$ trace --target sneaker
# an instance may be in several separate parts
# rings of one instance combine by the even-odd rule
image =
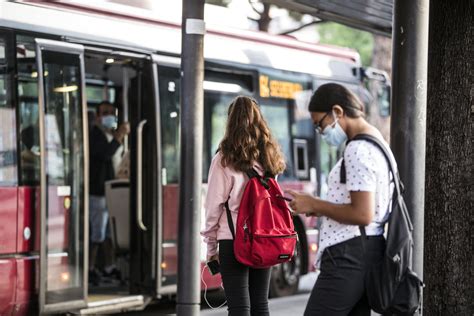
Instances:
[[[89,283],[90,283],[95,286],[97,286],[100,284],[102,277],[102,276],[98,270],[94,268],[90,270],[89,271]]]
[[[115,267],[111,268],[108,273],[106,268],[102,272],[103,276],[107,278],[118,279],[116,280],[121,280],[121,272]]]

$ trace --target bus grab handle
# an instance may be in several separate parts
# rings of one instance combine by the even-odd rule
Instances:
[[[137,177],[136,175],[137,182],[136,187],[137,191],[137,195],[136,206],[137,207],[136,214],[136,218],[138,227],[143,231],[147,231],[147,227],[144,225],[142,215],[142,159],[143,143],[142,145],[143,137],[143,128],[147,121],[148,120],[143,120],[138,124],[137,131]]]

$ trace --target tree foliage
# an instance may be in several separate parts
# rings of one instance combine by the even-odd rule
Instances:
[[[371,62],[374,44],[374,38],[371,33],[355,29],[333,22],[326,22],[315,26],[320,36],[320,43],[353,48],[357,50],[361,56],[361,61],[364,66],[369,66]]]

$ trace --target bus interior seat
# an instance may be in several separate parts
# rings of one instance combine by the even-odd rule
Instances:
[[[128,252],[130,239],[130,212],[129,208],[130,202],[130,184],[128,179],[118,179],[106,181],[105,185],[106,201],[109,213],[109,222],[113,239],[117,252],[120,253]]]

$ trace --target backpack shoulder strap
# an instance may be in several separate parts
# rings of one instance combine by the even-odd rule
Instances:
[[[387,162],[390,170],[393,176],[393,180],[395,185],[397,195],[401,195],[402,191],[401,188],[400,179],[397,167],[395,166],[391,157],[391,155],[383,143],[377,138],[371,135],[365,134],[360,134],[355,136],[353,140],[365,140],[373,144],[381,150],[384,155]]]
[[[245,172],[249,179],[255,178],[259,179],[260,183],[267,189],[269,188],[267,181],[261,177],[260,176],[257,171],[253,168],[251,168]],[[234,240],[235,238],[235,229],[233,223],[232,216],[229,205],[228,200],[227,200],[224,205],[226,212],[227,217],[228,225],[233,237]]]
[[[389,166],[389,170],[390,170],[393,176],[393,180],[394,182],[397,195],[401,195],[403,185],[400,180],[398,170],[394,165],[390,154],[384,144],[377,138],[371,135],[365,134],[358,134],[351,140],[347,144],[351,141],[360,140],[365,140],[371,143],[381,150]],[[340,179],[340,183],[346,183],[346,170],[344,161],[344,157],[341,162]]]
[[[234,240],[235,238],[235,231],[232,218],[231,212],[229,207],[228,200],[227,200],[224,205],[226,210],[227,215],[228,225],[233,237]]]
[[[251,168],[245,172],[247,176],[248,176],[250,180],[251,179],[255,177],[259,178],[260,176],[256,170],[253,167]]]
[[[267,172],[265,172],[264,177],[261,177],[259,173],[253,168],[252,168],[247,171],[246,172],[246,173],[249,178],[249,179],[256,178],[259,180],[259,181],[265,188],[267,190],[270,188],[268,183],[268,179]]]
[[[365,140],[371,143],[381,150],[389,166],[389,170],[390,170],[393,176],[393,181],[395,185],[395,192],[397,197],[400,196],[403,191],[403,185],[400,180],[398,170],[395,166],[391,158],[391,156],[384,144],[377,138],[371,135],[365,134],[357,134],[353,139],[348,142],[356,140]],[[344,158],[343,158],[341,163],[340,176],[340,183],[346,183],[346,171],[345,167]],[[365,244],[364,240],[366,236],[365,227],[363,226],[359,226],[363,242],[363,248],[365,248]],[[408,221],[411,227],[411,222],[409,216],[406,214],[404,214]]]

